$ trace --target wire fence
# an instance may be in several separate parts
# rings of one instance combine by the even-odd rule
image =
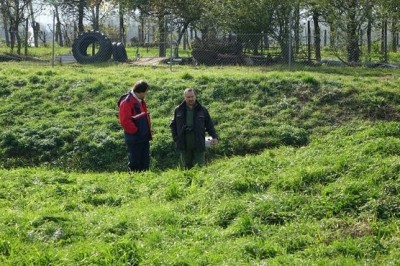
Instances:
[[[132,38],[130,43],[121,43],[108,38],[105,34],[86,33],[79,35],[74,41],[72,47],[65,49],[53,49],[58,47],[57,43],[47,41],[46,45],[52,54],[51,64],[79,63],[93,63],[110,60],[140,65],[150,64],[183,65],[204,65],[208,66],[223,65],[265,66],[278,64],[290,66],[299,64],[306,65],[325,65],[340,66],[355,65],[377,67],[389,67],[398,68],[400,64],[400,55],[399,36],[381,33],[368,36],[360,31],[352,40],[344,33],[333,33],[326,29],[317,34],[314,29],[305,27],[302,32],[289,34],[285,36],[272,36],[263,33],[257,34],[231,34],[208,36],[180,36],[175,32],[146,34],[146,38]],[[0,56],[0,61],[13,60],[24,60],[34,48],[26,47],[33,45],[25,41],[29,38],[21,31],[22,52],[23,56],[16,56],[6,55]]]
[[[278,41],[265,34],[252,34],[230,35],[201,39],[194,39],[185,44],[178,44],[173,37],[164,43],[156,42],[138,42],[130,44],[136,48],[136,59],[161,56],[168,58],[163,62],[177,64],[210,65],[267,65],[280,64],[293,65],[297,64],[342,66],[355,65],[399,67],[400,61],[400,48],[398,42],[393,41],[394,36],[387,36],[387,40],[377,35],[369,39],[365,36],[358,37],[356,42],[341,34],[330,35],[328,31],[324,30],[318,39],[310,33],[283,38]],[[160,47],[163,47],[164,51],[160,56]]]

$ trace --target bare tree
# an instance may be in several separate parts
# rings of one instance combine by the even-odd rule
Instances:
[[[39,40],[40,28],[40,24],[35,20],[36,15],[40,9],[40,5],[35,5],[37,8],[34,7],[33,0],[31,0],[29,3],[28,10],[29,8],[29,13],[31,24],[32,29],[33,33],[34,46],[37,47],[39,46]]]
[[[61,31],[62,24],[60,18],[59,10],[59,6],[58,5],[54,5],[54,15],[56,20],[55,31],[57,31],[53,34],[55,34],[55,39],[57,43],[61,46],[64,46],[62,30]]]
[[[3,0],[2,2],[3,12],[7,19],[9,24],[10,44],[11,52],[15,52],[14,51],[15,46],[17,46],[17,54],[21,54],[21,50],[22,46],[21,38],[19,32],[19,28],[22,23],[26,20],[25,13],[30,3],[30,0]]]
[[[100,27],[100,7],[102,3],[102,0],[87,0],[87,3],[89,8],[91,12],[91,17],[92,27],[94,31],[99,31]]]
[[[10,47],[10,38],[8,29],[9,27],[8,15],[7,11],[7,7],[5,3],[5,1],[1,0],[0,3],[0,10],[1,12],[4,29],[4,31],[6,43],[7,46]]]
[[[152,1],[146,0],[142,3],[138,5],[138,9],[145,14],[156,17],[158,25],[159,43],[159,56],[164,57],[166,56],[167,26],[167,17],[170,13],[169,7],[171,6],[170,0],[154,0]]]
[[[205,2],[201,0],[178,0],[172,2],[172,11],[175,17],[175,21],[178,26],[177,31],[178,31],[178,35],[176,43],[177,48],[179,46],[185,33],[186,33],[188,28],[190,24],[200,19],[204,11],[205,6]],[[176,50],[176,57],[178,54]]]

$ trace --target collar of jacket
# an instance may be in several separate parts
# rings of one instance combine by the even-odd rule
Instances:
[[[186,109],[186,102],[184,101],[177,107],[180,109]],[[195,105],[193,109],[197,109],[201,107],[201,105],[198,101],[197,99]]]
[[[131,90],[131,93],[134,98],[140,103],[143,103],[145,101],[141,99],[137,97],[137,96],[133,90]]]

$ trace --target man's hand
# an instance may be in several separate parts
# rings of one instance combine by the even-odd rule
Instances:
[[[218,139],[211,139],[210,144],[212,145],[216,145],[218,143]]]

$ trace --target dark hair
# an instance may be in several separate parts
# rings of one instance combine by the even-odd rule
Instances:
[[[139,93],[146,92],[149,88],[149,84],[145,81],[141,80],[137,82],[136,82],[133,87],[133,91]]]

